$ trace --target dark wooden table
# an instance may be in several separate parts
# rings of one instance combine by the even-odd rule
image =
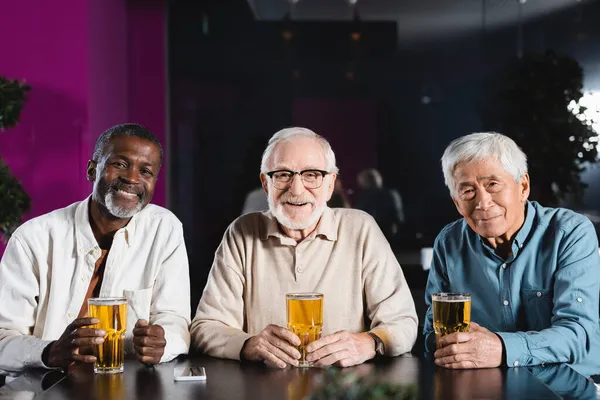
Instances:
[[[42,371],[31,371],[0,388],[0,399],[112,399],[116,400],[135,399],[282,399],[291,400],[302,399],[318,387],[320,380],[327,378],[327,370],[315,368],[309,369],[290,368],[283,370],[277,370],[254,364],[241,364],[236,361],[215,359],[208,357],[196,357],[147,368],[133,360],[127,360],[124,374],[108,375],[95,375],[89,366],[77,368],[67,375]],[[406,356],[389,359],[384,359],[345,369],[341,372],[377,379],[401,385],[416,385],[420,399],[596,399],[596,388],[594,384],[565,365],[553,365],[543,367],[454,371],[437,368],[430,361],[415,357]],[[207,382],[174,382],[173,377],[173,367],[187,365],[205,366],[207,374]]]

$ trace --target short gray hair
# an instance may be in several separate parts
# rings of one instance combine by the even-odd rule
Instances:
[[[261,173],[265,173],[269,172],[269,164],[273,151],[277,144],[299,137],[315,138],[321,146],[326,160],[326,170],[331,173],[338,173],[339,169],[337,168],[335,155],[329,143],[326,139],[309,129],[300,127],[289,127],[281,130],[275,133],[270,139],[266,148],[263,153],[261,164]]]
[[[125,136],[136,137],[150,141],[154,143],[159,149],[161,166],[163,161],[163,151],[161,143],[151,131],[141,125],[133,123],[127,123],[114,126],[108,129],[100,135],[96,142],[93,153],[92,158],[93,161],[99,162],[105,151],[108,144],[114,137],[121,136]]]
[[[498,161],[505,171],[513,177],[514,181],[518,183],[528,171],[527,158],[525,154],[510,137],[494,132],[483,132],[481,133],[475,133],[460,137],[452,141],[445,150],[441,160],[445,183],[453,197],[457,197],[455,185],[454,172],[458,164],[465,163],[479,162],[491,158]]]

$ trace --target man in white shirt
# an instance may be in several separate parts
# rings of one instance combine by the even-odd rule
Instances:
[[[402,271],[387,241],[373,218],[360,210],[327,208],[327,203],[333,192],[337,171],[334,153],[326,140],[312,131],[302,128],[289,128],[278,132],[271,138],[263,155],[260,178],[269,202],[269,212],[245,214],[230,225],[216,253],[213,265],[191,329],[194,348],[212,356],[261,362],[280,368],[298,364],[301,339],[286,328],[285,293],[318,292],[324,294],[323,337],[300,350],[308,354],[305,360],[318,366],[335,365],[344,367],[359,364],[378,355],[394,356],[410,351],[415,342],[418,324],[413,300]]]
[[[188,352],[189,344],[190,303],[188,263],[181,222],[169,211],[150,203],[162,162],[162,147],[154,135],[142,126],[134,124],[123,124],[110,128],[99,137],[92,157],[87,166],[87,179],[93,183],[93,192],[87,199],[28,221],[18,228],[11,237],[0,264],[0,374],[15,375],[30,367],[65,368],[74,362],[92,363],[96,358],[90,354],[90,346],[103,342],[105,331],[88,327],[99,320],[87,317],[87,299],[91,297],[127,297],[129,302],[126,344],[140,362],[150,365],[168,361],[180,354]]]

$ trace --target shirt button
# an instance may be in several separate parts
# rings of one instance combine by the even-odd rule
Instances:
[[[580,298],[580,297],[576,299],[578,303],[579,301],[581,303],[583,301],[582,298]]]
[[[503,269],[506,269],[506,264],[505,263],[501,265]]]
[[[74,314],[70,312],[67,314],[69,318],[73,318],[74,316]]]
[[[506,307],[507,306],[509,305],[509,301],[508,300],[504,300],[503,303]]]
[[[298,273],[302,273],[304,270],[302,266],[303,265],[298,265],[297,269],[296,269]]]
[[[518,361],[514,361],[513,365],[514,367],[518,367],[519,363]]]
[[[523,246],[523,245],[521,242],[519,245],[519,248],[522,248]]]
[[[537,297],[541,297],[542,295],[542,293],[541,292],[537,292],[536,295]]]

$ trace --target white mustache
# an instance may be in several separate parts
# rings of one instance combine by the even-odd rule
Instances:
[[[309,196],[301,196],[283,195],[280,200],[280,203],[292,203],[297,204],[310,203],[314,203],[314,199]]]

